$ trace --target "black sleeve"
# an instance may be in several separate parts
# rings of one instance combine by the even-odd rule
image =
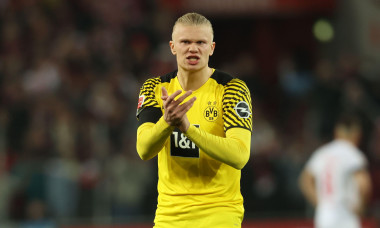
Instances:
[[[161,118],[162,114],[160,108],[152,107],[146,107],[139,113],[138,126],[142,125],[143,123],[150,122],[155,123]]]

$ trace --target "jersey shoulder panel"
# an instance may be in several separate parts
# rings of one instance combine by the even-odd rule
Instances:
[[[225,84],[224,89],[223,101],[224,121],[224,127],[226,132],[229,128],[237,127],[244,128],[248,130],[252,131],[252,104],[251,97],[249,89],[246,84],[242,79],[234,78]]]
[[[234,78],[234,77],[229,74],[222,71],[216,69],[214,73],[212,74],[211,78],[215,80],[218,84],[220,84],[224,86]]]
[[[174,71],[169,73],[162,76],[160,76],[161,81],[162,83],[166,83],[166,82],[168,83],[177,76],[177,70]]]

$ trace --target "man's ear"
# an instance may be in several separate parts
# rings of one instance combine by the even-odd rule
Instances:
[[[211,46],[211,50],[209,56],[212,56],[214,52],[216,43],[214,42],[212,42]]]
[[[174,48],[174,42],[173,41],[169,41],[169,44],[171,51],[173,55],[176,55],[176,52]]]

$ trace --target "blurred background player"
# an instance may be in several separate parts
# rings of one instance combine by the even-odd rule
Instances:
[[[251,132],[252,128],[251,99],[249,89],[242,80],[234,78],[228,74],[208,66],[209,58],[213,53],[215,45],[212,26],[209,20],[197,13],[190,13],[184,15],[177,20],[173,28],[172,41],[169,42],[172,54],[176,56],[178,70],[160,77],[148,79],[141,88],[137,113],[139,120],[139,126],[137,132],[137,151],[143,160],[148,160],[158,155],[159,178],[158,183],[158,202],[155,219],[155,227],[172,228],[185,227],[230,228],[241,227],[244,212],[243,199],[240,189],[241,170],[248,161],[250,154]]]
[[[299,182],[301,190],[308,201],[316,208],[314,221],[316,228],[334,228],[338,227],[353,228],[361,227],[360,216],[363,212],[371,192],[371,183],[367,167],[367,161],[364,155],[358,148],[362,134],[362,126],[359,118],[354,115],[344,115],[336,122],[334,130],[334,140],[317,149],[312,155],[300,176]]]

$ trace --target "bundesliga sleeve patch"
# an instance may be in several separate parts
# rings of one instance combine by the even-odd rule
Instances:
[[[137,111],[139,109],[143,106],[145,100],[145,96],[143,95],[142,94],[139,98],[137,107]]]
[[[234,109],[236,114],[241,118],[249,118],[251,114],[251,113],[248,103],[244,101],[241,101],[236,104],[236,106],[232,109]]]

